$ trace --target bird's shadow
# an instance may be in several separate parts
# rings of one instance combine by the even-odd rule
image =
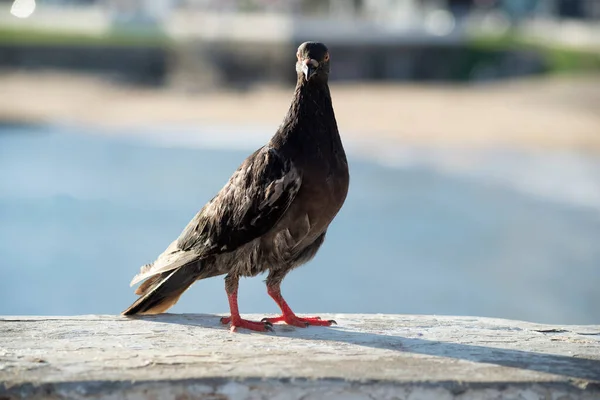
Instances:
[[[553,374],[570,378],[596,381],[600,384],[600,359],[593,359],[547,354],[529,351],[506,349],[476,345],[444,342],[417,338],[410,338],[393,335],[378,334],[338,329],[334,326],[330,327],[311,327],[307,329],[297,328],[284,325],[275,325],[275,335],[293,337],[304,340],[314,340],[338,342],[367,347],[456,359],[515,368]],[[161,323],[195,326],[210,329],[228,330],[227,326],[220,323],[221,316],[209,314],[162,314],[150,316],[140,316],[135,318]],[[241,329],[236,334],[261,334]]]

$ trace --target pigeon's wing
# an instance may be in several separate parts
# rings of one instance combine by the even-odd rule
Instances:
[[[275,149],[265,146],[258,150],[246,159],[216,196],[202,208],[190,222],[176,241],[152,264],[144,266],[132,281],[132,285],[154,275],[174,269],[192,261],[212,255],[232,251],[266,233],[279,221],[294,199],[301,185],[301,176],[291,160],[282,158]]]
[[[241,165],[221,191],[195,216],[178,239],[178,247],[185,251],[191,250],[204,256],[231,251],[266,233],[279,221],[294,199],[300,187],[301,177],[291,161],[282,159],[274,149],[265,146],[253,154]]]

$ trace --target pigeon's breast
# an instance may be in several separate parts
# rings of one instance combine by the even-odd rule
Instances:
[[[314,173],[310,175],[305,173],[300,190],[290,208],[290,214],[295,214],[298,220],[306,218],[310,221],[311,236],[317,236],[327,229],[328,226],[337,214],[343,205],[348,191],[348,169],[339,167],[341,168],[324,168],[318,173]]]

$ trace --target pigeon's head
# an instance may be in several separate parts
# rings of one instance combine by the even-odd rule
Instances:
[[[306,80],[307,82],[313,80],[327,80],[329,72],[330,58],[328,49],[324,44],[316,42],[305,42],[298,47],[297,56],[296,70],[299,76]]]

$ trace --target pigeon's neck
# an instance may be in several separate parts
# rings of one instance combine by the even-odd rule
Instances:
[[[326,120],[330,119],[335,121],[335,119],[330,92],[327,81],[323,80],[318,80],[314,82],[307,82],[302,75],[299,79],[296,86],[292,103],[288,112],[288,117],[302,120],[300,121],[317,119]]]
[[[296,148],[311,151],[303,147],[312,146],[317,146],[322,150],[333,149],[341,143],[336,122],[329,88],[325,80],[305,81],[303,75],[301,75],[296,86],[292,103],[284,120],[273,140],[277,144],[288,144]]]

